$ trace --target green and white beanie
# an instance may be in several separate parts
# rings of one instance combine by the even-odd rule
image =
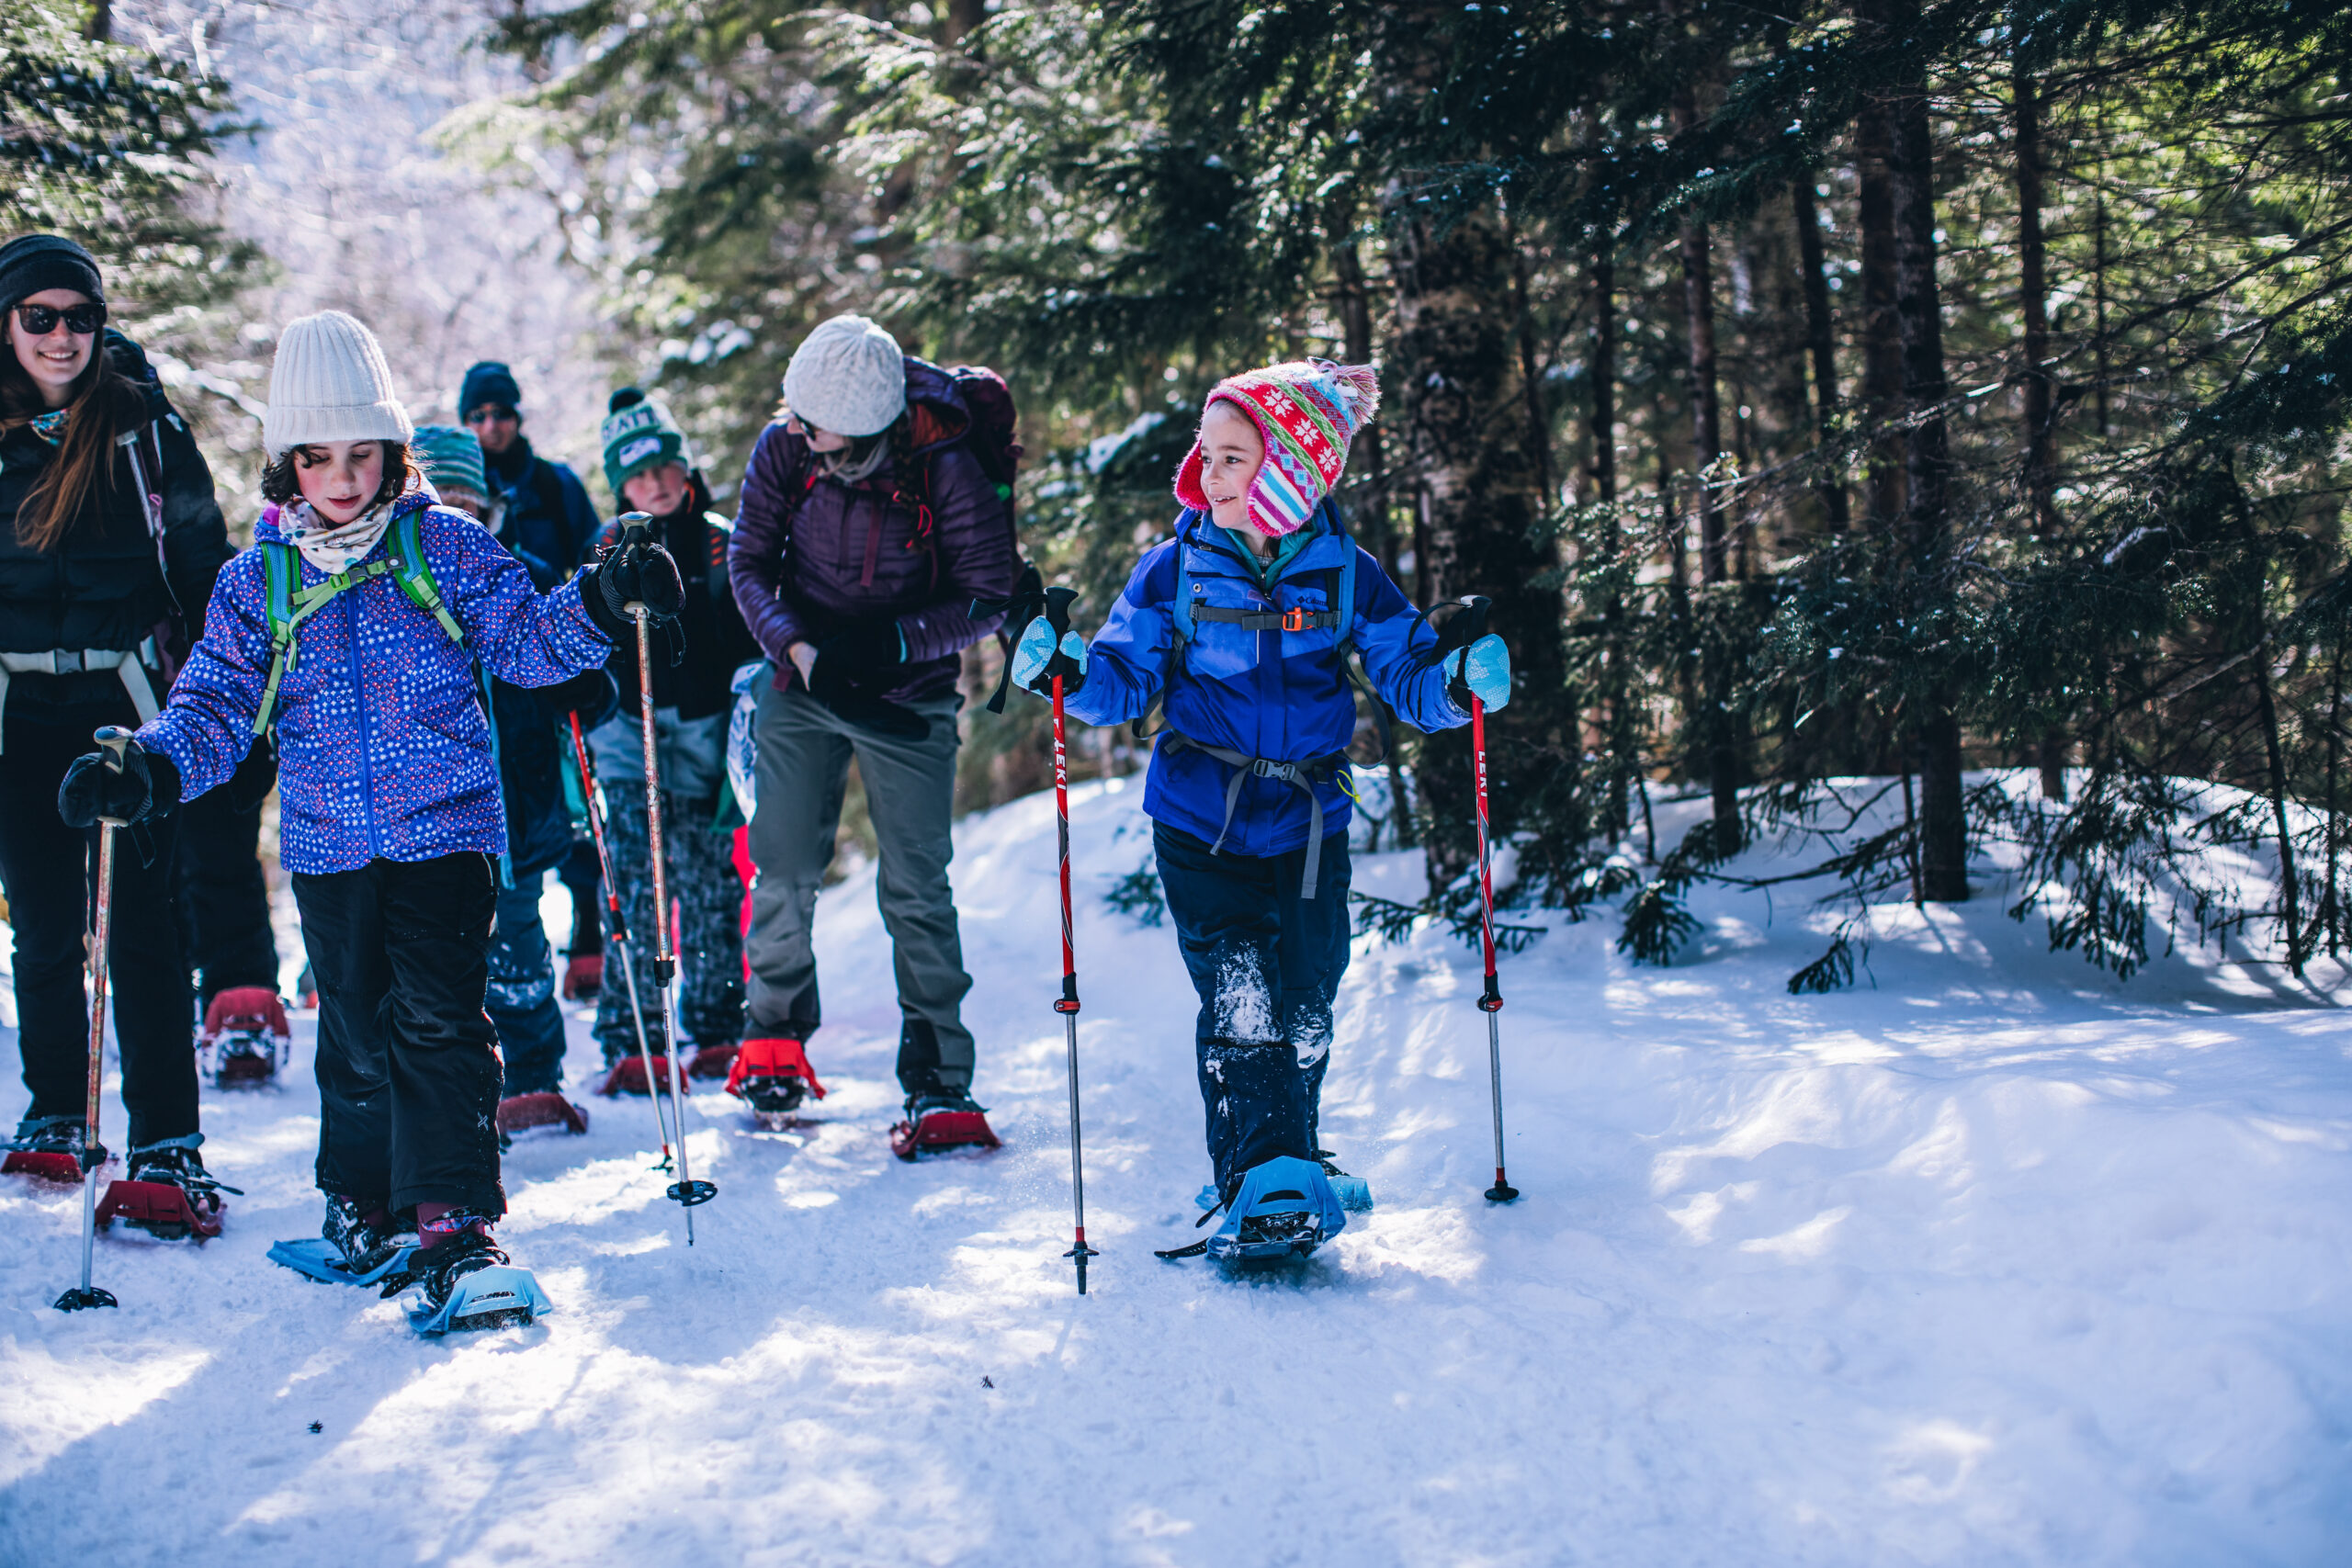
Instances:
[[[608,403],[608,415],[600,429],[604,472],[614,496],[619,500],[625,481],[632,476],[671,463],[690,467],[684,434],[665,406],[636,387],[626,387],[613,393]]]
[[[442,425],[416,426],[412,450],[418,458],[437,492],[447,502],[461,493],[485,504],[490,497],[482,452],[476,435],[469,429]]]

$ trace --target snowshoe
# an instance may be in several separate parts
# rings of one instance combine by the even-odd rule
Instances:
[[[727,1091],[746,1102],[761,1128],[774,1132],[792,1123],[808,1093],[822,1100],[828,1092],[816,1078],[802,1043],[795,1039],[756,1038],[745,1041],[736,1049],[726,1082]]]
[[[248,987],[224,989],[209,1003],[197,1044],[199,1069],[217,1089],[268,1083],[279,1076],[290,1055],[291,1034],[284,1005],[272,987]]]
[[[623,1094],[642,1096],[654,1091],[667,1093],[669,1084],[669,1063],[667,1057],[659,1055],[650,1056],[630,1055],[619,1057],[611,1063],[607,1077],[597,1092],[608,1098]],[[649,1090],[649,1072],[654,1088]]]
[[[1320,1165],[1343,1209],[1360,1213],[1370,1212],[1375,1207],[1367,1179],[1342,1171],[1337,1165],[1332,1152],[1317,1147],[1313,1157]]]
[[[360,1202],[341,1195],[329,1195],[321,1237],[275,1242],[267,1252],[271,1260],[320,1281],[359,1285],[375,1284],[403,1265],[415,1243],[402,1241],[395,1222],[379,1207],[371,1211],[379,1216],[372,1223]]]
[[[111,1182],[96,1206],[96,1224],[105,1229],[116,1219],[165,1239],[209,1238],[221,1234],[224,1210],[221,1192],[243,1196],[240,1190],[220,1183],[206,1171],[197,1152],[203,1134],[197,1134],[131,1148],[128,1177]]]
[[[694,1079],[704,1080],[729,1077],[739,1051],[735,1044],[712,1044],[698,1047],[686,1065],[687,1077]]]
[[[0,1174],[23,1174],[55,1181],[71,1183],[82,1181],[85,1170],[83,1162],[86,1128],[84,1116],[26,1118],[18,1125],[5,1159],[0,1161]],[[97,1152],[96,1163],[103,1164],[107,1156],[103,1148]]]
[[[510,1140],[515,1134],[538,1128],[558,1127],[572,1134],[584,1134],[588,1130],[588,1118],[585,1109],[570,1101],[560,1092],[544,1091],[508,1096],[501,1100],[496,1109],[496,1124],[503,1140]]]
[[[1157,1256],[1171,1259],[1206,1255],[1214,1260],[1233,1267],[1263,1267],[1306,1258],[1346,1227],[1346,1214],[1328,1176],[1317,1164],[1293,1156],[1278,1156],[1249,1170],[1230,1201],[1204,1213],[1200,1224],[1205,1224],[1222,1210],[1226,1219],[1209,1238],[1183,1247],[1157,1251]]]
[[[569,958],[561,984],[561,995],[567,1000],[592,1000],[598,998],[602,987],[604,961],[601,953],[573,955]]]
[[[408,1254],[405,1267],[386,1277],[379,1295],[388,1300],[413,1287],[422,1288],[424,1304],[409,1312],[411,1325],[419,1334],[430,1336],[512,1325],[526,1327],[553,1305],[529,1270],[514,1267],[474,1215],[457,1214],[444,1217],[463,1224],[449,1239]]]
[[[904,1120],[891,1130],[892,1150],[900,1159],[912,1162],[923,1154],[961,1147],[997,1148],[1002,1145],[987,1122],[984,1109],[961,1091],[947,1089],[908,1098]]]

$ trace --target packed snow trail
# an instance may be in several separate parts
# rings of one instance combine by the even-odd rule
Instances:
[[[869,869],[826,894],[819,931],[831,1017],[813,1053],[833,1091],[799,1132],[764,1134],[714,1085],[695,1096],[694,1166],[720,1185],[691,1250],[650,1163],[643,1102],[592,1100],[592,1133],[518,1145],[502,1236],[558,1307],[535,1328],[420,1342],[397,1305],[267,1265],[271,1239],[316,1234],[309,1015],[282,1089],[206,1096],[207,1164],[247,1192],[205,1247],[102,1238],[96,1274],[121,1309],[66,1316],[48,1305],[76,1270],[77,1193],[12,1181],[0,1195],[0,1562],[751,1564],[1084,1562],[1196,1564],[2324,1563],[2351,1538],[2352,1070],[2342,1013],[2210,958],[2168,957],[2120,987],[2003,917],[1991,867],[1964,908],[1875,910],[1879,937],[1859,989],[1796,999],[1782,982],[1824,945],[1823,919],[1752,893],[1700,895],[1706,936],[1673,969],[1638,969],[1611,951],[1613,918],[1557,928],[1503,967],[1510,1168],[1521,1201],[1495,1209],[1477,959],[1441,932],[1390,948],[1363,938],[1341,999],[1325,1138],[1379,1200],[1293,1281],[1237,1282],[1149,1253],[1188,1238],[1204,1168],[1189,1032],[1194,1006],[1171,935],[1105,909],[1101,893],[1148,853],[1139,779],[1073,792],[1092,1294],[1073,1292],[1050,795],[964,822],[956,871],[982,1055],[978,1090],[1007,1147],[908,1168],[888,1153],[897,1020]],[[1414,856],[1359,856],[1357,887],[1415,897]],[[594,1058],[576,1021],[570,1082],[583,1096]],[[1704,803],[1662,809],[1662,840]]]

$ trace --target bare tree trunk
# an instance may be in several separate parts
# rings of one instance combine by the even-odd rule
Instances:
[[[1589,363],[1591,478],[1596,502],[1609,510],[1602,526],[1601,553],[1612,565],[1623,547],[1618,521],[1613,510],[1617,489],[1614,435],[1617,322],[1613,258],[1607,251],[1596,252],[1590,264],[1594,309]],[[1606,630],[1603,671],[1604,724],[1611,771],[1607,803],[1610,828],[1620,836],[1630,829],[1629,770],[1634,765],[1636,747],[1624,637],[1623,596],[1612,592],[1601,608]]]
[[[1815,195],[1810,173],[1792,182],[1793,215],[1798,238],[1808,344],[1815,397],[1815,412],[1818,442],[1826,448],[1834,440],[1838,395],[1833,321]],[[1832,533],[1844,533],[1849,523],[1846,486],[1833,474],[1825,474],[1817,486],[1827,525]]]
[[[2048,367],[2051,355],[2046,273],[2046,245],[2041,221],[2044,190],[2038,84],[2021,62],[2013,71],[2014,141],[2019,204],[2020,299],[2024,367],[2025,483],[2036,529],[2046,536],[2055,529],[2056,443],[2052,380]],[[2053,726],[2042,733],[2038,745],[2041,792],[2046,799],[2063,803],[2066,798],[2064,762],[2066,739],[2063,728]]]
[[[111,0],[95,0],[83,30],[84,37],[93,41],[110,42],[113,38],[113,26]]]
[[[1680,231],[1680,253],[1688,342],[1688,375],[1701,534],[1701,579],[1710,586],[1728,581],[1724,510],[1714,484],[1714,466],[1721,454],[1721,415],[1710,237],[1705,225],[1689,224]],[[1691,711],[1698,739],[1703,745],[1719,852],[1727,856],[1740,849],[1743,838],[1738,804],[1738,752],[1721,701],[1727,689],[1727,672],[1710,668],[1700,672],[1700,699]],[[1677,126],[1687,129],[1697,121],[1695,92],[1686,85],[1675,99]]]
[[[2300,890],[2288,800],[2289,786],[2279,723],[2273,694],[2267,649],[2257,652],[2252,662],[2260,716],[2263,722],[2269,778],[2269,798],[2272,805],[2279,855],[2283,920],[2287,940],[2287,964],[2290,973],[2300,979],[2304,966],[2305,953],[2299,905]]]
[[[1898,413],[1903,389],[1902,338],[1896,302],[1894,209],[1890,164],[1893,140],[1890,116],[1882,98],[1867,98],[1857,117],[1855,137],[1860,238],[1860,289],[1862,298],[1863,399],[1867,417],[1873,427],[1881,430]],[[1891,537],[1904,509],[1903,475],[1894,442],[1882,434],[1873,438],[1867,460],[1866,508],[1874,531]]]
[[[1920,593],[1928,597],[1946,592],[1951,466],[1948,424],[1939,409],[1949,390],[1943,357],[1937,258],[1933,146],[1923,62],[1909,59],[1893,90],[1883,96],[1894,141],[1891,167],[1896,244],[1896,302],[1903,353],[1907,543]],[[1969,897],[1961,728],[1948,694],[1930,694],[1919,725],[1921,875],[1924,897],[1931,902],[1960,902]],[[1917,30],[1918,0],[1891,0],[1882,18],[1900,35]]]

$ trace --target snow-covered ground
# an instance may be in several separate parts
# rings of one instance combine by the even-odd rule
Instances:
[[[760,1135],[722,1092],[696,1096],[694,1162],[720,1184],[691,1251],[648,1163],[648,1108],[595,1100],[590,1136],[526,1142],[510,1156],[507,1241],[560,1306],[535,1328],[422,1343],[393,1305],[270,1267],[267,1241],[315,1230],[314,1104],[305,1066],[277,1092],[207,1098],[208,1159],[246,1193],[208,1247],[107,1237],[97,1269],[121,1310],[63,1315],[47,1304],[76,1271],[76,1195],[20,1180],[0,1192],[0,1562],[455,1563],[1881,1564],[2342,1562],[2352,1535],[2352,1070],[2342,1014],[2245,970],[2183,954],[2119,986],[2001,917],[1996,896],[1951,910],[1883,909],[1864,984],[1831,998],[1790,998],[1782,981],[1823,945],[1821,919],[1758,894],[1702,894],[1707,935],[1674,969],[1636,969],[1610,950],[1613,919],[1558,929],[1507,967],[1502,1017],[1516,1206],[1491,1209],[1486,1049],[1473,959],[1439,933],[1393,948],[1363,940],[1343,996],[1326,1134],[1380,1201],[1296,1280],[1238,1282],[1150,1253],[1192,1237],[1190,1196],[1204,1178],[1186,987],[1171,935],[1104,910],[1099,892],[1145,854],[1137,782],[1086,786],[1076,802],[1092,1294],[1072,1292],[1049,797],[965,822],[956,867],[988,1101],[1007,1148],[907,1168],[887,1152],[896,1016],[869,871],[827,894],[819,940],[833,1017],[813,1055],[832,1092],[803,1132]],[[1363,858],[1357,886],[1413,895],[1411,860]]]

